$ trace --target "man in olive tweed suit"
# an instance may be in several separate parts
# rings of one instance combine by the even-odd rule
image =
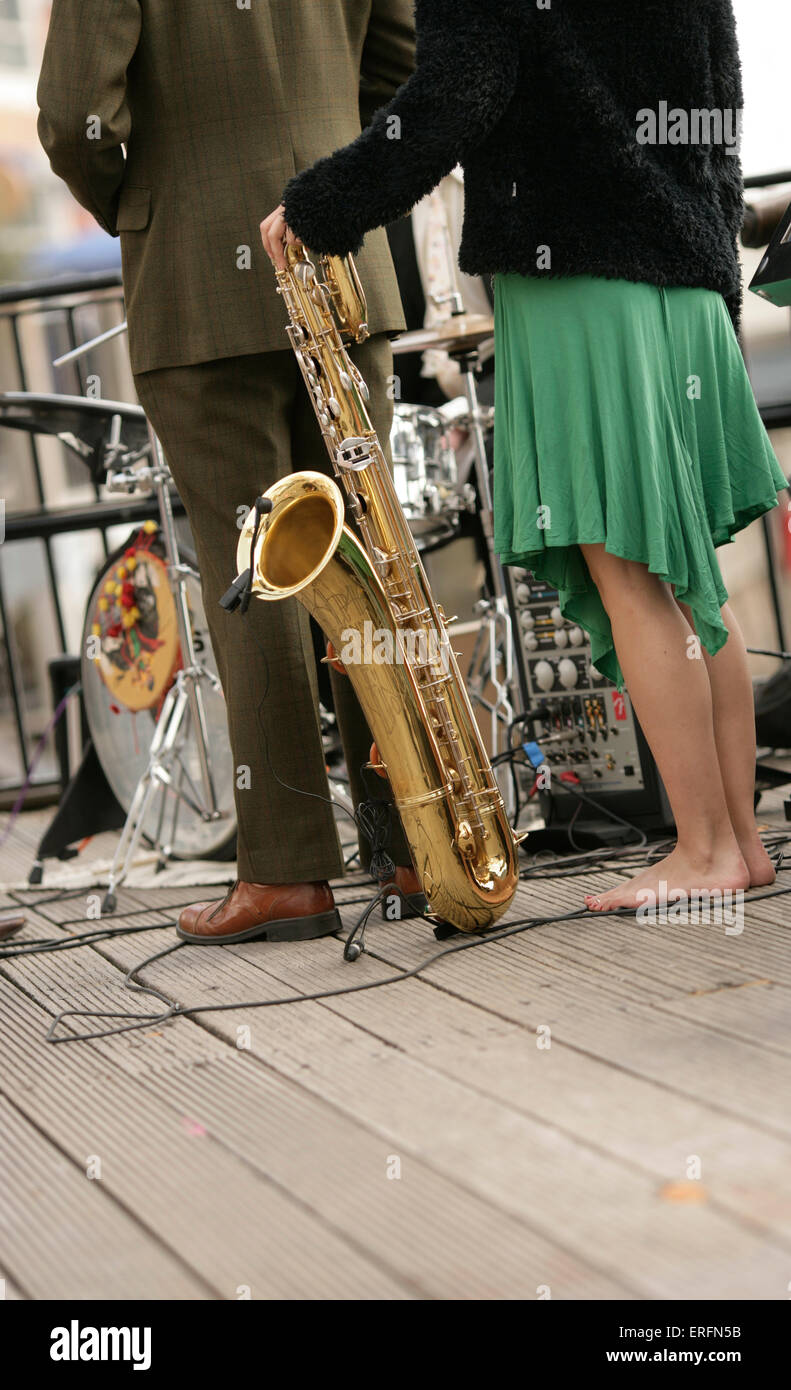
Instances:
[[[414,64],[413,0],[114,0],[54,0],[39,86],[39,134],[53,169],[108,233],[120,234],[131,358],[139,399],[157,430],[192,524],[215,652],[226,698],[235,766],[250,768],[249,788],[237,790],[239,883],[222,906],[198,905],[183,912],[179,930],[186,939],[204,941],[317,935],[337,925],[327,880],[342,874],[343,866],[328,790],[318,722],[315,663],[308,622],[299,603],[252,604],[246,616],[222,612],[217,601],[234,576],[239,514],[277,478],[298,469],[329,470],[328,458],[294,357],[285,336],[286,315],[258,229],[292,176],[348,142],[408,77]],[[386,235],[382,229],[369,237],[357,261],[368,299],[371,339],[352,353],[371,390],[371,414],[383,442],[389,438],[392,408],[386,385],[393,363],[387,335],[405,327]],[[353,790],[360,795],[359,768],[368,755],[369,735],[347,679],[332,676]],[[406,844],[396,831],[392,851],[407,891],[414,891]]]

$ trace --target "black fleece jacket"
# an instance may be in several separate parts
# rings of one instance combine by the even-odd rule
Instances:
[[[354,142],[291,179],[284,192],[286,222],[312,251],[341,254],[358,250],[367,231],[403,216],[460,161],[465,168],[466,212],[459,262],[467,274],[593,275],[672,286],[698,286],[721,292],[737,327],[742,296],[737,241],[742,219],[742,177],[735,137],[742,104],[741,74],[731,0],[550,0],[479,0],[416,0],[417,52],[415,72]]]

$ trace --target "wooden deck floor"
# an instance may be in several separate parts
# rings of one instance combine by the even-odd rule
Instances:
[[[51,1046],[43,1038],[59,1009],[152,1011],[157,1002],[122,989],[125,971],[177,939],[171,930],[117,936],[98,945],[0,962],[0,1269],[7,1298],[263,1299],[650,1298],[787,1299],[791,1278],[791,956],[788,949],[791,897],[751,902],[748,894],[744,932],[727,937],[722,926],[638,926],[632,918],[572,918],[445,957],[404,982],[324,1000],[256,1009],[239,1002],[376,982],[440,949],[426,923],[371,924],[366,954],[354,965],[343,963],[339,941],[178,949],[145,969],[142,978],[178,1004],[233,1004],[104,1039]],[[37,889],[3,898],[5,907],[24,900],[28,924],[15,942],[88,930],[83,895],[69,901]],[[585,891],[618,881],[617,873],[528,883],[508,918],[575,913]],[[127,890],[120,894],[118,926],[166,923],[195,892]],[[362,882],[352,880],[337,894],[347,926],[354,922]],[[19,860],[37,840],[24,818],[14,837]],[[76,1019],[80,1032],[114,1022]]]

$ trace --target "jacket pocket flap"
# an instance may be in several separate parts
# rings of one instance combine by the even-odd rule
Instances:
[[[151,194],[150,188],[139,186],[124,186],[121,191],[116,226],[118,231],[129,231],[145,229],[148,224],[150,214]]]

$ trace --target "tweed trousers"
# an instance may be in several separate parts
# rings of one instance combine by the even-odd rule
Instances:
[[[343,875],[344,867],[328,786],[320,732],[315,655],[307,612],[294,598],[275,604],[253,599],[246,614],[224,612],[217,602],[235,576],[240,522],[259,494],[289,472],[307,469],[331,473],[331,464],[291,349],[152,370],[134,376],[139,400],[158,434],[193,530],[208,623],[225,697],[235,769],[239,878],[248,882],[279,883],[331,879]],[[389,784],[359,770],[368,759],[371,736],[349,680],[332,671],[333,694],[355,805],[367,794],[389,799]],[[393,365],[388,337],[381,334],[350,350],[370,389],[369,410],[383,446],[388,447],[393,408],[386,386]],[[396,863],[408,865],[411,858],[395,811],[388,850]],[[361,860],[368,866],[370,846],[361,839]]]

